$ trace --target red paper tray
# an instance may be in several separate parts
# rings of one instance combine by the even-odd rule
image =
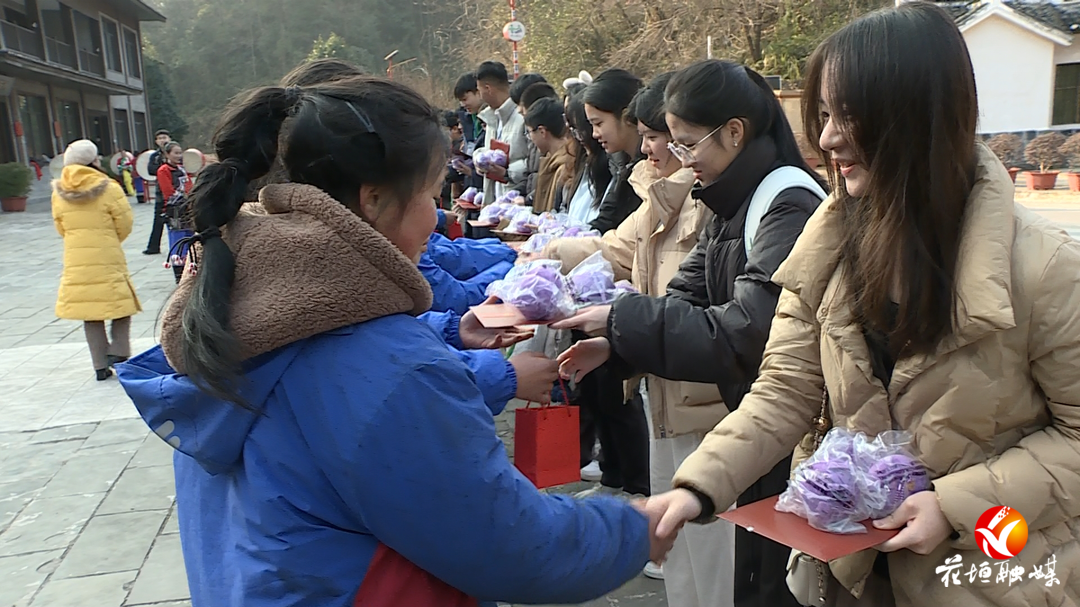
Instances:
[[[503,328],[525,326],[546,325],[561,319],[552,319],[544,321],[528,320],[514,305],[502,303],[475,306],[471,309],[484,328]]]
[[[869,531],[865,534],[838,534],[821,531],[810,526],[806,520],[796,515],[774,510],[780,496],[775,496],[717,515],[722,519],[727,520],[758,534],[827,562],[876,546],[898,534],[900,530],[877,530],[868,520],[862,523]]]

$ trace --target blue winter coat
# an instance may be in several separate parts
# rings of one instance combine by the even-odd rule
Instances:
[[[465,365],[471,371],[488,407],[494,416],[501,413],[510,399],[514,398],[517,390],[517,378],[515,369],[504,357],[500,350],[470,350],[465,348],[461,341],[458,329],[460,317],[453,312],[430,312],[422,314],[418,318],[426,323],[440,335],[449,348]]]
[[[465,280],[459,279],[435,262],[431,252],[424,252],[421,256],[418,266],[421,273],[430,285],[434,296],[432,311],[441,312],[451,310],[460,315],[465,314],[470,307],[478,305],[486,299],[486,289],[489,284],[504,277],[513,267],[513,261],[500,261]]]
[[[482,239],[459,238],[454,241],[438,233],[433,233],[429,238],[427,252],[438,266],[460,280],[468,280],[501,262],[509,262],[513,264],[517,258],[517,252],[497,239],[492,238]]]
[[[117,367],[119,379],[149,426],[173,446],[180,533],[194,607],[350,607],[365,577],[406,588],[429,574],[482,602],[579,603],[600,596],[635,576],[648,560],[648,521],[628,504],[614,499],[580,500],[541,494],[509,461],[474,376],[425,322],[397,313],[303,339],[247,361],[242,393],[257,413],[203,394],[187,377],[174,373],[159,346]],[[381,570],[386,549],[409,560],[408,569]]]

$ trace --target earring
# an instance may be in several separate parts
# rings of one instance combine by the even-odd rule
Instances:
[[[739,144],[737,139],[736,141],[735,139],[734,143],[734,147],[736,147],[737,148]]]

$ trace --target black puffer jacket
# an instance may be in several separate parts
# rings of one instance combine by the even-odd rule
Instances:
[[[642,201],[629,183],[629,179],[634,167],[643,157],[639,155],[631,157],[624,153],[620,152],[611,155],[609,160],[612,176],[612,183],[606,193],[597,193],[603,196],[599,209],[598,216],[590,223],[590,227],[603,234],[615,229],[639,207]]]
[[[770,278],[788,255],[805,224],[820,202],[816,195],[800,187],[782,191],[762,219],[748,260],[743,239],[745,218],[753,192],[770,171],[786,164],[778,160],[773,141],[763,138],[751,142],[717,181],[705,188],[695,189],[693,196],[702,200],[716,215],[669,284],[666,297],[624,295],[613,304],[608,329],[614,359],[626,366],[625,372],[651,373],[670,380],[716,383],[729,409],[736,408],[756,377],[781,289]]]

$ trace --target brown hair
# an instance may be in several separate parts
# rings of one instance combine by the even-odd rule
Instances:
[[[842,263],[852,289],[856,317],[864,326],[887,334],[894,355],[931,352],[955,328],[957,262],[967,200],[973,187],[976,158],[977,95],[973,70],[967,47],[955,23],[942,9],[926,2],[915,2],[870,14],[844,27],[822,43],[808,61],[803,107],[806,135],[816,152],[828,161],[818,142],[823,129],[820,94],[829,104],[833,119],[869,173],[869,188],[861,200],[849,196],[833,163],[826,162],[843,223]],[[897,287],[898,314],[893,318],[891,296]]]

